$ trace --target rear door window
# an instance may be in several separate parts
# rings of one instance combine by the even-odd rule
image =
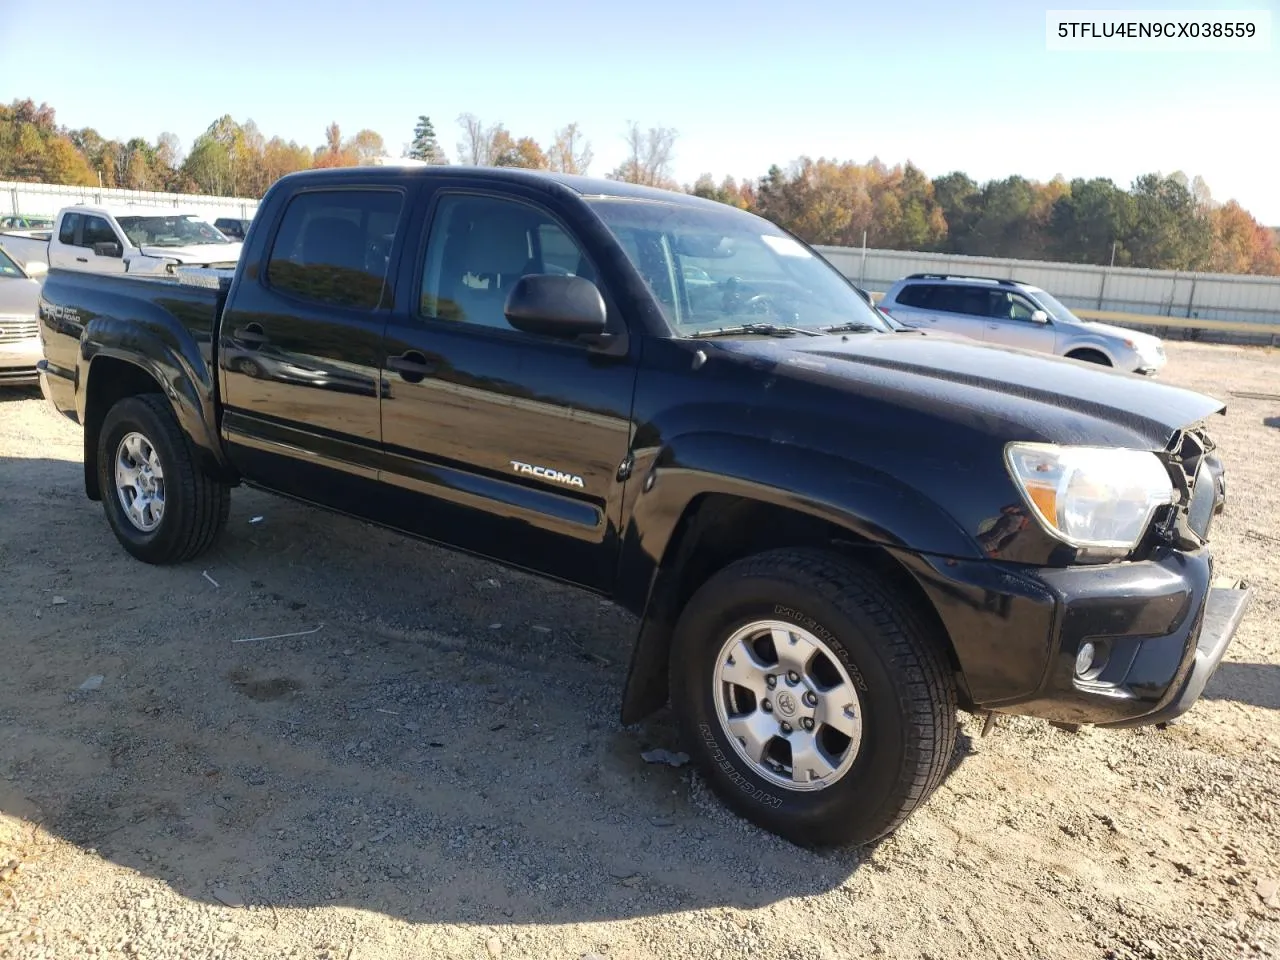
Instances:
[[[928,284],[910,284],[900,291],[896,299],[899,304],[919,309],[929,309],[936,286]]]
[[[289,202],[271,251],[266,273],[267,283],[274,289],[308,301],[356,310],[373,311],[382,301],[392,247],[404,202],[400,191],[337,189],[300,193]]]

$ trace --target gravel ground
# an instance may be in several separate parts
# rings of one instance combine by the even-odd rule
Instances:
[[[214,553],[182,568],[148,569],[119,550],[98,507],[82,497],[79,432],[29,391],[5,391],[0,412],[0,957],[371,958],[788,958],[899,957],[1224,958],[1280,955],[1280,637],[1280,401],[1227,397],[1229,391],[1277,393],[1280,353],[1172,342],[1166,379],[1225,397],[1231,410],[1216,432],[1230,464],[1232,501],[1216,535],[1220,571],[1257,587],[1251,610],[1204,702],[1166,731],[1068,733],[1031,720],[1005,720],[984,740],[968,716],[954,773],[897,835],[863,852],[805,853],[730,816],[686,769],[645,764],[641,751],[675,745],[669,717],[626,730],[615,719],[634,620],[600,600],[250,490],[236,491],[229,530]],[[294,638],[237,641],[309,630]]]

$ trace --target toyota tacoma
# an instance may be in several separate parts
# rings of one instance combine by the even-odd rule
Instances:
[[[712,201],[617,182],[527,171],[447,168],[359,168],[290,174],[268,190],[234,271],[176,269],[174,277],[137,278],[51,270],[40,303],[42,392],[84,430],[84,487],[127,552],[149,564],[185,563],[211,547],[226,521],[232,487],[247,484],[598,592],[639,616],[620,714],[630,724],[669,704],[700,771],[729,806],[766,828],[806,846],[867,842],[893,831],[944,779],[957,745],[957,710],[1120,728],[1166,722],[1190,709],[1221,659],[1246,607],[1248,589],[1221,586],[1207,542],[1225,498],[1224,467],[1206,425],[1225,410],[1217,399],[1087,363],[937,336],[888,322],[812,248],[765,220]]]

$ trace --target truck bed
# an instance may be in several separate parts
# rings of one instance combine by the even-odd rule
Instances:
[[[94,340],[107,346],[115,342],[117,331],[127,337],[145,336],[166,354],[189,368],[197,380],[212,388],[213,342],[218,317],[230,283],[230,272],[204,270],[184,271],[175,278],[107,275],[52,269],[44,282],[43,295],[46,334],[45,355],[50,373],[74,381],[77,364],[83,361],[81,343],[86,327],[94,327]]]
[[[51,231],[42,230],[40,231],[12,231],[0,232],[0,247],[21,265],[25,267],[27,263],[36,262],[48,263],[48,253]]]

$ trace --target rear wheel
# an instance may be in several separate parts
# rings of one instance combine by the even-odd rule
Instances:
[[[894,830],[940,784],[955,746],[957,727],[954,680],[938,639],[910,612],[910,601],[870,571],[839,556],[816,551],[783,549],[744,559],[721,571],[696,592],[679,619],[674,636],[670,680],[673,705],[688,749],[714,790],[742,816],[798,844],[816,846],[870,842]]]
[[[106,414],[98,440],[99,487],[107,520],[118,540],[132,556],[152,564],[172,564],[191,559],[210,548],[227,520],[230,502],[230,488],[200,472],[195,453],[165,400],[157,394],[146,394],[121,399]]]

